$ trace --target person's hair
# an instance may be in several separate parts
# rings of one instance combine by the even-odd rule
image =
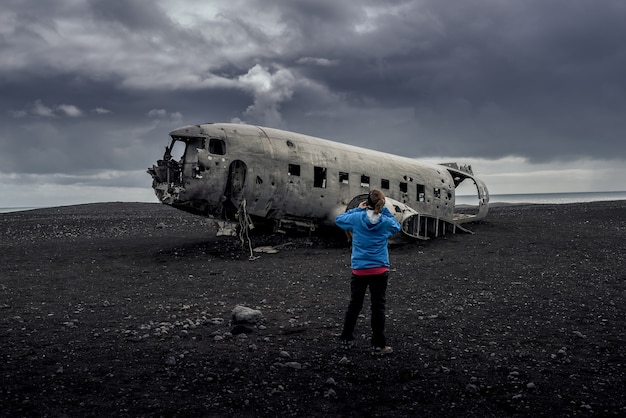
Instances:
[[[367,206],[374,210],[374,214],[378,214],[382,212],[382,209],[385,204],[385,197],[383,192],[377,189],[375,189],[370,191],[368,197],[367,202]]]

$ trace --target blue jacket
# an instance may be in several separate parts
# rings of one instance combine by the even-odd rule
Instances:
[[[378,223],[372,224],[368,218],[367,211],[357,207],[337,216],[335,220],[336,225],[342,229],[352,232],[352,246],[351,265],[352,269],[361,269],[385,266],[389,267],[388,242],[388,238],[401,230],[401,227],[392,214],[386,207],[383,207]]]

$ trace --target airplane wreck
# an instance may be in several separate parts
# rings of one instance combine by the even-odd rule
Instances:
[[[385,193],[387,206],[402,226],[401,236],[423,240],[467,229],[461,225],[486,217],[489,205],[489,194],[485,183],[474,176],[470,166],[461,166],[455,163],[434,164],[282,130],[242,124],[210,123],[179,128],[170,133],[171,141],[161,159],[147,171],[153,178],[152,186],[160,202],[181,210],[235,224],[246,230],[258,225],[272,225],[275,231],[297,230],[312,231],[325,226],[333,226],[337,215],[358,205],[371,189],[378,188]],[[472,210],[455,206],[455,190],[463,182],[472,184],[477,200]]]

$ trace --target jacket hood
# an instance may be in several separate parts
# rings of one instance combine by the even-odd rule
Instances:
[[[381,221],[381,214],[374,214],[372,210],[368,209],[363,211],[363,215],[361,218],[362,225],[369,230],[373,231],[377,230],[381,228],[383,224]]]

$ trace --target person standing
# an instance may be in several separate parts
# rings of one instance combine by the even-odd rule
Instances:
[[[375,189],[369,192],[367,200],[360,203],[357,207],[337,216],[335,220],[336,225],[342,229],[351,232],[352,238],[351,266],[352,270],[351,283],[351,297],[346,311],[342,333],[340,338],[344,347],[349,349],[354,343],[354,331],[363,303],[366,291],[369,287],[371,302],[371,323],[372,333],[371,342],[373,354],[389,354],[393,352],[392,348],[386,345],[386,339],[384,331],[385,321],[386,292],[388,281],[389,269],[388,238],[400,231],[401,227],[392,214],[385,206],[385,197],[382,191]]]

